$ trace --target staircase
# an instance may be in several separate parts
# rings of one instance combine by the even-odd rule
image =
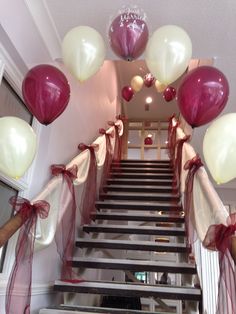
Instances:
[[[82,274],[84,269],[101,270],[101,280],[91,281],[86,280],[76,284],[59,281],[55,282],[54,291],[97,295],[106,296],[105,300],[117,300],[118,304],[116,308],[107,305],[103,302],[103,306],[63,305],[42,309],[39,314],[86,313],[148,314],[175,313],[181,314],[197,313],[198,304],[202,298],[200,289],[183,283],[192,281],[192,277],[197,274],[195,265],[187,262],[189,252],[186,246],[185,237],[184,219],[177,188],[173,183],[173,172],[169,161],[122,160],[121,163],[112,163],[111,174],[104,187],[104,191],[96,203],[97,211],[92,214],[93,223],[83,226],[84,236],[77,238],[76,245],[80,252],[79,257],[74,257],[72,262],[74,268],[78,268],[78,272]],[[142,309],[132,309],[124,302],[128,300],[141,300]],[[168,273],[172,284],[160,284],[158,279],[162,273]],[[139,281],[138,274],[145,274],[145,280]],[[196,311],[189,310],[188,304],[192,304]],[[103,256],[94,257],[94,252],[98,252]],[[109,281],[106,277],[111,274]],[[119,280],[115,279],[118,273]]]

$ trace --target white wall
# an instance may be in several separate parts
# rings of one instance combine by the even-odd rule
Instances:
[[[80,142],[90,144],[99,136],[98,129],[102,127],[107,128],[107,120],[114,120],[119,106],[117,103],[117,86],[115,68],[112,61],[106,61],[98,73],[92,78],[81,85],[66,73],[70,83],[71,89],[71,100],[65,112],[54,122],[48,126],[42,126],[39,136],[38,151],[33,165],[31,181],[29,185],[28,195],[30,199],[37,195],[51,176],[49,169],[50,165],[54,163],[68,163],[73,157],[79,153],[77,147]],[[32,302],[31,313],[36,314],[41,308],[54,303],[60,298],[60,294],[54,294],[50,292],[49,287],[52,286],[54,281],[60,278],[60,263],[59,258],[54,241],[50,246],[40,251],[35,253],[33,266],[32,297]],[[0,314],[4,307],[4,288],[0,294]],[[89,273],[85,278],[89,279],[90,275],[94,278],[94,274]]]
[[[66,72],[71,88],[71,99],[66,109],[62,115],[49,126],[42,126],[38,146],[38,150],[33,167],[34,167],[32,183],[30,185],[29,198],[32,198],[38,194],[50,177],[50,173],[49,168],[51,164],[63,163],[67,163],[75,156],[79,153],[77,147],[80,142],[87,144],[91,143],[99,136],[98,132],[99,128],[107,128],[107,120],[115,120],[116,112],[118,107],[117,100],[117,85],[115,69],[114,65],[112,61],[105,61],[104,65],[96,75],[85,82],[81,84],[74,79]]]

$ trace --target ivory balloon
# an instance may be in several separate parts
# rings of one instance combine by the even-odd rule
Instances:
[[[104,61],[105,57],[105,44],[103,39],[101,35],[94,29],[90,27],[86,26],[79,26],[70,30],[65,36],[62,43],[62,53],[63,61],[66,66],[73,75],[81,82],[86,80],[96,73],[102,65]]]
[[[181,28],[177,26],[173,25],[167,25],[158,29],[154,32],[147,45],[145,59],[148,67],[152,74],[163,84],[168,85],[173,82],[183,74],[187,67],[191,58],[192,52],[192,45],[191,40],[187,33]]]
[[[131,86],[134,91],[138,92],[142,89],[144,82],[142,77],[137,75],[133,77],[131,81]]]
[[[167,87],[166,85],[162,83],[157,80],[155,82],[155,86],[157,90],[158,93],[162,93]]]
[[[207,130],[204,137],[203,144],[203,152],[205,161],[208,168],[214,180],[219,184],[225,183],[235,178],[236,176],[236,134],[235,130],[236,122],[236,113],[231,113],[224,115],[214,121]]]
[[[0,159],[0,171],[6,175],[13,178],[17,179],[21,177],[30,166],[34,158],[36,151],[36,136],[33,130],[30,125],[23,120],[16,117],[9,117],[0,117],[0,152],[1,150]]]

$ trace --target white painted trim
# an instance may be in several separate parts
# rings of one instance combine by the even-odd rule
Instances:
[[[1,76],[4,75],[10,84],[22,99],[21,87],[24,75],[19,69],[1,42],[0,43],[0,84],[1,82]],[[17,241],[18,235],[17,231],[8,242],[6,255],[5,258],[3,270],[0,274],[0,294],[1,296],[1,291],[5,290],[8,278],[12,268],[14,262],[15,256],[15,246]],[[24,177],[18,180],[15,180],[0,173],[0,179],[7,184],[8,184],[19,191],[19,195],[26,198],[28,197],[29,189],[28,189],[32,181],[32,177],[34,172],[34,168],[35,162],[33,163],[24,176]],[[33,119],[32,127],[36,134],[38,141],[41,132],[42,126],[36,119]],[[48,293],[48,288],[47,291],[43,285],[42,293],[37,294]],[[42,291],[38,287],[35,291]],[[4,65],[4,71],[2,70]]]
[[[41,284],[34,284],[32,287],[31,294],[32,296],[48,294],[49,293],[54,293],[53,289],[54,281],[53,283]],[[5,281],[4,284],[1,284],[0,289],[0,297],[3,296],[5,296],[6,292],[6,289],[7,281]],[[20,290],[16,292],[17,297],[18,296],[23,296],[25,295],[23,290],[19,289]]]
[[[4,74],[9,82],[10,84],[21,98],[22,98],[21,88],[21,84],[23,79],[23,75],[19,70],[14,62],[0,41],[0,58],[4,64],[4,72],[2,68],[1,70],[0,77]]]
[[[24,0],[26,6],[31,16],[44,43],[47,50],[53,61],[61,55],[61,40],[58,33],[54,22],[49,9],[45,1],[46,0]]]
[[[4,64],[3,60],[0,60],[0,85],[1,83],[4,71],[5,66],[5,62]]]

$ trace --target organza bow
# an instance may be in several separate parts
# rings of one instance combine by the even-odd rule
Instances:
[[[101,175],[100,192],[104,191],[103,190],[103,187],[105,183],[108,178],[110,170],[110,168],[112,160],[112,149],[111,138],[115,137],[114,136],[114,132],[112,131],[111,133],[107,133],[105,129],[101,128],[99,129],[99,133],[105,135],[106,141],[106,154],[104,162],[102,176]]]
[[[19,197],[11,197],[9,202],[13,207],[16,213],[19,213],[22,219],[22,226],[20,230],[16,246],[15,255],[15,261],[9,279],[7,287],[5,303],[6,314],[30,314],[31,291],[32,273],[32,267],[34,247],[36,228],[37,216],[43,219],[47,218],[50,207],[49,203],[43,200],[36,201],[35,203],[31,204],[29,200]],[[19,295],[23,290],[23,295],[19,297]],[[19,291],[19,287],[21,287],[21,291]]]
[[[119,163],[120,162],[122,153],[121,148],[121,138],[119,134],[120,132],[120,125],[116,125],[116,123],[112,121],[108,121],[108,125],[111,126],[113,126],[115,130],[115,142],[113,155],[113,159],[114,161]]]
[[[51,172],[53,176],[62,175],[65,180],[62,184],[62,192],[60,196],[60,200],[59,204],[60,208],[59,211],[58,220],[57,231],[55,235],[55,241],[57,246],[57,250],[62,262],[61,275],[61,279],[67,281],[73,279],[73,273],[71,261],[73,256],[75,236],[76,212],[76,204],[74,187],[73,182],[77,177],[78,168],[76,164],[67,169],[65,165],[62,164],[56,165],[55,164],[51,166]]]
[[[175,153],[176,137],[176,132],[178,125],[179,127],[179,123],[176,119],[175,115],[173,115],[169,118],[168,133],[168,140],[167,147],[169,151],[169,156],[171,161],[174,162],[175,157]]]
[[[92,213],[95,209],[95,204],[97,192],[97,163],[96,159],[95,150],[99,148],[98,144],[87,145],[81,142],[78,146],[79,149],[83,151],[87,149],[90,151],[90,162],[86,181],[84,185],[83,190],[80,206],[81,214],[81,224],[89,224],[91,221],[91,215]]]
[[[195,174],[199,168],[203,165],[199,156],[197,154],[196,156],[186,162],[184,166],[184,170],[188,170],[188,172],[185,183],[184,202],[185,222],[187,238],[187,244],[190,248],[194,240],[194,228],[192,223],[191,216],[193,213],[193,186],[194,178]]]
[[[219,263],[220,273],[218,285],[218,295],[217,314],[229,314],[236,313],[236,285],[235,262],[231,256],[232,242],[232,238],[236,231],[236,214],[234,213],[229,216],[227,220],[227,226],[222,224],[215,225],[211,225],[208,229],[207,233],[203,242],[204,246],[209,249],[219,251]]]

